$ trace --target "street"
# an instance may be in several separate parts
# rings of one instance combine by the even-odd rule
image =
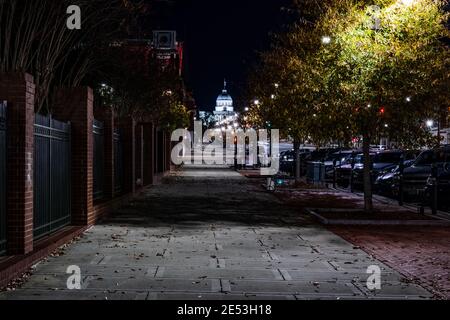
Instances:
[[[248,179],[225,167],[186,166],[182,171],[173,172],[161,185],[149,187],[132,202],[116,211],[106,220],[91,228],[79,239],[37,265],[23,287],[0,294],[0,299],[149,299],[272,299],[363,299],[372,298],[395,299],[412,299],[431,298],[431,294],[417,285],[406,281],[403,276],[331,232],[313,223]],[[381,290],[370,291],[366,285],[369,266],[379,266],[381,270]],[[82,281],[80,290],[69,290],[66,283],[69,276],[66,272],[69,266],[80,267]]]

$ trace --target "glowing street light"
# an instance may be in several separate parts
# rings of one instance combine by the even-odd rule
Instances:
[[[260,103],[261,102],[257,99],[255,99],[254,102],[255,105],[259,105]]]
[[[411,102],[412,98],[411,100],[411,97],[407,97],[406,100],[406,102]]]
[[[426,126],[430,128],[432,128],[434,125],[434,121],[432,120],[427,120],[426,122]]]
[[[322,43],[325,44],[330,44],[331,42],[331,38],[328,36],[323,36],[322,39]]]
[[[249,110],[248,106],[247,108],[246,106],[245,111],[248,112]]]

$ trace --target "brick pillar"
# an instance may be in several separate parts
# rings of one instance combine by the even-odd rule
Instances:
[[[62,88],[57,90],[55,97],[55,103],[53,113],[54,118],[61,121],[70,121],[72,128],[71,142],[72,162],[72,224],[83,226],[92,224],[96,218],[93,215],[93,118],[93,90],[84,86],[79,88]]]
[[[9,255],[16,255],[27,254],[33,250],[33,166],[34,144],[34,113],[35,91],[34,79],[31,75],[22,73],[0,74],[0,100],[7,100],[7,111],[7,187],[6,200],[7,216],[6,220],[7,226],[7,250]]]
[[[104,195],[106,199],[110,199],[114,198],[115,194],[114,160],[114,138],[115,114],[113,109],[109,107],[104,108],[99,108],[94,110],[95,118],[98,120],[103,122],[104,126],[104,131],[103,129],[104,137]]]
[[[144,185],[149,185],[154,183],[154,164],[155,166],[154,157],[154,151],[155,146],[154,141],[154,127],[153,123],[147,123],[143,125],[144,133],[144,158],[143,162],[144,164],[143,168],[144,172]]]
[[[135,131],[136,123],[134,119],[130,117],[120,119],[120,127],[122,131],[123,145],[123,167],[124,172],[123,177],[123,186],[125,193],[131,192],[135,193],[136,189],[135,158]]]
[[[139,188],[143,186],[143,133],[143,125],[141,124],[136,124],[135,131],[135,150],[136,154],[135,157],[135,164],[136,184]],[[139,179],[139,184],[138,182]]]

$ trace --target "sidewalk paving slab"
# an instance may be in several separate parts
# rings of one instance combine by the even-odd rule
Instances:
[[[298,212],[285,205],[273,195],[265,192],[237,173],[224,167],[216,168],[186,167],[165,180],[164,184],[149,188],[138,198],[114,212],[110,218],[90,229],[77,241],[37,265],[26,282],[15,290],[0,293],[0,299],[189,299],[240,299],[244,300],[261,299],[330,299],[428,299],[433,296],[420,286],[409,282],[402,275],[330,231],[306,221]],[[375,293],[366,289],[367,267],[377,265],[381,268],[382,289]],[[68,290],[66,284],[69,275],[65,272],[70,265],[80,266],[83,282],[81,290]]]

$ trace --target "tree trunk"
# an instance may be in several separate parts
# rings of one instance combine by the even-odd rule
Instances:
[[[300,179],[301,175],[301,168],[300,149],[300,144],[298,140],[299,139],[294,139],[294,156],[295,174],[295,180],[297,183]]]
[[[363,175],[364,199],[365,212],[373,213],[372,189],[371,172],[370,144],[370,137],[366,133],[363,137],[363,156],[364,160]]]

